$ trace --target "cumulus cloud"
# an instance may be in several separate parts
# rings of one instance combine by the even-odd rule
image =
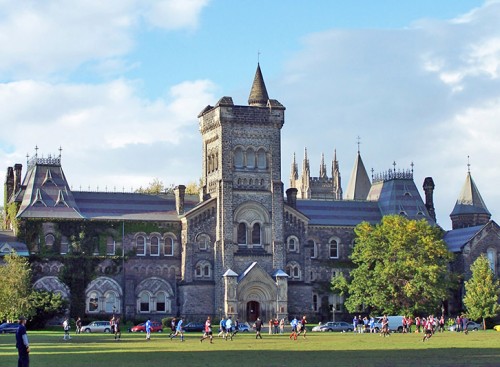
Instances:
[[[284,180],[287,181],[293,151],[297,151],[299,163],[302,155],[301,147],[307,146],[313,172],[319,168],[321,152],[331,158],[336,147],[346,188],[356,151],[356,136],[361,135],[361,153],[368,171],[372,168],[377,172],[390,169],[394,160],[401,169],[410,168],[411,161],[415,163],[415,182],[420,187],[425,176],[433,176],[436,183],[435,200],[440,222],[445,228],[450,226],[449,216],[464,181],[467,170],[467,156],[471,157],[472,174],[491,211],[500,205],[500,195],[491,183],[500,177],[500,169],[492,164],[492,158],[500,154],[498,121],[500,109],[500,29],[497,24],[500,17],[500,1],[491,1],[459,18],[446,21],[421,20],[404,29],[394,30],[330,30],[305,36],[302,42],[303,47],[288,63],[278,88],[271,93],[287,106],[287,123],[283,130]]]
[[[69,73],[85,63],[97,63],[96,69],[100,68],[99,64],[104,63],[104,68],[111,62],[117,64],[119,58],[131,51],[135,44],[134,33],[143,22],[150,26],[171,30],[192,30],[196,28],[201,10],[208,4],[208,0],[160,0],[156,1],[122,0],[91,1],[87,0],[60,1],[56,0],[30,1],[4,0],[0,10],[0,49],[10,51],[3,52],[0,61],[0,72],[13,78],[29,78],[47,76],[65,71]]]

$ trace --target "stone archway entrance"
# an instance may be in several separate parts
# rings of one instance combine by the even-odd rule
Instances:
[[[254,322],[260,315],[260,303],[256,301],[251,301],[247,302],[247,321],[250,322]]]

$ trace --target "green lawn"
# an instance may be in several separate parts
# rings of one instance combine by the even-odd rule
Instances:
[[[287,335],[282,336],[263,334],[263,339],[256,340],[254,333],[239,333],[232,342],[215,337],[214,344],[199,341],[200,333],[187,333],[184,343],[178,339],[170,340],[167,334],[154,334],[151,341],[147,342],[144,334],[136,334],[124,333],[120,342],[114,342],[113,336],[105,334],[92,334],[72,335],[72,341],[62,341],[62,332],[28,331],[31,347],[31,367],[53,367],[66,366],[70,367],[153,366],[230,366],[234,367],[255,366],[419,366],[500,366],[500,332],[490,331],[471,332],[467,335],[449,332],[434,335],[429,341],[421,342],[422,334],[394,334],[386,338],[373,334],[333,333],[308,333],[306,339],[300,338],[296,341],[290,340]],[[0,338],[0,367],[17,366],[17,353],[13,334],[2,334]]]

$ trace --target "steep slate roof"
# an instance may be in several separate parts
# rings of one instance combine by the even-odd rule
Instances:
[[[360,155],[359,150],[351,174],[347,189],[344,193],[344,200],[366,200],[371,187],[371,183]]]
[[[17,217],[24,218],[84,219],[97,220],[128,220],[151,221],[168,221],[179,220],[176,208],[175,196],[171,194],[157,194],[97,192],[71,191],[63,172],[60,162],[60,157],[46,159],[34,157],[29,163],[27,172],[20,192],[16,197],[21,204]],[[199,200],[197,196],[185,195],[184,210],[189,211],[198,204]]]
[[[21,204],[17,216],[23,218],[27,217],[32,218],[58,218],[79,219],[83,218],[75,201],[66,179],[60,163],[60,157],[40,158],[36,156],[28,162],[28,169],[23,181],[22,186],[21,195],[17,195],[17,198],[22,198]]]
[[[267,102],[269,98],[260,67],[260,64],[258,64],[248,101],[249,106],[266,106]]]
[[[0,256],[4,256],[11,253],[12,249],[20,256],[29,256],[29,250],[26,244],[17,241],[13,231],[0,231]]]
[[[460,194],[457,200],[454,208],[450,216],[465,214],[486,214],[491,215],[486,206],[474,181],[471,176],[470,172],[468,172],[466,178],[465,182],[463,186]]]
[[[446,232],[443,238],[448,248],[452,252],[461,252],[464,245],[468,242],[478,233],[484,228],[484,225],[477,226],[464,228],[454,229]]]
[[[345,226],[355,226],[361,222],[366,221],[372,224],[378,223],[382,217],[377,203],[366,201],[346,201],[298,199],[296,205],[298,210],[310,219],[309,225]]]

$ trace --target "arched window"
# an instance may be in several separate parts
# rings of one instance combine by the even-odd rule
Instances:
[[[197,263],[195,267],[195,278],[199,279],[210,280],[211,278],[212,272],[211,265],[208,261],[204,260],[202,260]]]
[[[252,244],[255,245],[261,245],[261,228],[259,223],[255,223],[253,226],[252,231]]]
[[[136,255],[139,256],[145,256],[146,254],[146,244],[145,237],[143,236],[138,236],[136,239]]]
[[[165,293],[163,292],[159,292],[156,296],[156,311],[159,312],[166,312],[166,302],[167,298]]]
[[[310,252],[310,257],[314,259],[315,258],[317,258],[317,248],[316,243],[312,240],[308,240],[308,245],[310,248],[311,254]]]
[[[234,156],[234,164],[235,168],[243,168],[244,162],[244,156],[242,148],[239,147],[235,149]]]
[[[140,312],[144,312],[146,313],[150,311],[150,295],[146,292],[142,292],[139,296],[139,310]]]
[[[151,256],[159,256],[160,254],[160,242],[158,237],[156,236],[152,236],[150,240],[151,243],[150,248],[150,252]]]
[[[258,153],[257,154],[257,167],[260,169],[266,169],[267,167],[266,156],[266,152],[263,150],[265,149],[259,149]]]
[[[248,148],[246,152],[246,167],[251,169],[255,168],[255,153],[253,149],[252,148]]]
[[[117,297],[115,293],[110,291],[105,294],[105,311],[108,313],[112,313],[119,312],[119,302],[117,301]]]
[[[109,255],[115,255],[115,242],[112,236],[108,236],[106,242],[106,254]]]
[[[69,250],[69,242],[67,237],[66,236],[62,236],[61,238],[60,253],[63,254],[67,254]]]
[[[286,272],[289,276],[289,279],[292,280],[300,280],[301,276],[300,266],[299,264],[295,262],[290,262],[292,263],[287,264],[286,268]]]
[[[201,234],[198,236],[197,243],[198,241],[199,250],[203,250],[204,251],[209,249],[210,239],[211,238],[207,235],[205,234]]]
[[[299,243],[297,238],[293,236],[292,236],[288,238],[287,243],[287,248],[288,252],[299,252],[298,245]]]
[[[91,294],[90,292],[88,307],[89,312],[98,312],[99,310],[99,298],[97,293],[96,292],[92,292]]]
[[[338,244],[337,240],[333,239],[329,241],[329,257],[332,258],[338,258],[339,256],[339,251]]]
[[[174,254],[174,241],[172,238],[168,237],[166,239],[165,237],[164,255],[167,256],[173,256]]]
[[[55,242],[55,238],[53,234],[47,234],[45,237],[45,244],[47,247],[48,248],[52,248]]]
[[[247,240],[246,238],[247,236],[246,231],[246,227],[245,223],[239,223],[237,231],[237,240],[238,244],[242,245],[246,245],[247,244]]]
[[[497,255],[495,249],[491,248],[488,248],[487,253],[487,257],[489,261],[490,267],[495,277],[497,274],[497,270],[496,272],[497,266]]]

